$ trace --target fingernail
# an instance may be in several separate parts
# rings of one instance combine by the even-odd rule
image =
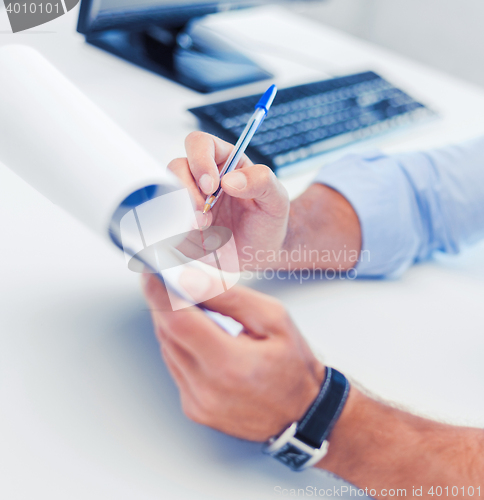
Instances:
[[[199,185],[201,189],[205,194],[209,194],[213,193],[214,189],[212,177],[208,174],[204,174],[200,177],[199,181]]]
[[[208,225],[209,227],[208,219],[208,215],[200,211],[195,211],[195,215],[196,221],[198,225],[198,229],[202,229],[207,227]]]
[[[237,190],[243,190],[247,185],[247,179],[245,175],[241,172],[231,172],[224,177],[224,183],[228,186]]]
[[[218,249],[220,247],[221,243],[221,239],[219,235],[215,234],[211,234],[205,238],[204,242],[204,246],[205,250],[209,251],[213,251]]]

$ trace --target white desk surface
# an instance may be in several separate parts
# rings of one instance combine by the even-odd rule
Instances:
[[[136,275],[125,269],[123,257],[0,165],[0,246],[0,498],[5,500],[150,499],[273,499],[275,486],[292,488],[331,485],[335,481],[316,471],[294,474],[259,453],[259,445],[239,441],[189,422],[181,413],[176,390],[160,358]],[[378,395],[423,413],[458,423],[484,424],[484,367],[481,360],[484,349],[484,245],[455,258],[442,258],[413,268],[399,281],[370,281],[258,282],[253,285],[282,299],[304,333],[328,363],[345,371]],[[356,150],[375,146],[390,151],[432,147],[484,133],[484,90],[283,10],[273,7],[223,15],[210,21],[213,27],[235,39],[277,75],[276,84],[287,85],[365,69],[375,70],[441,112],[442,119],[401,134],[357,146]],[[10,35],[6,15],[0,11],[0,44],[23,43],[37,48],[160,161],[161,166],[183,153],[183,137],[197,125],[185,110],[190,106],[264,90],[266,82],[209,96],[199,95],[85,44],[75,31],[76,11],[25,34]],[[292,195],[299,193],[314,175],[314,170],[284,180]],[[320,163],[343,154],[339,152],[321,159]]]

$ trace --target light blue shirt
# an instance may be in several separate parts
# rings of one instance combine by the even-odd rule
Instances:
[[[342,194],[352,205],[358,216],[362,231],[362,251],[356,268],[359,276],[397,277],[414,263],[430,258],[437,251],[456,254],[464,247],[484,237],[484,137],[466,143],[431,151],[400,154],[390,156],[375,151],[362,155],[349,155],[336,162],[322,168],[315,181],[329,186]]]

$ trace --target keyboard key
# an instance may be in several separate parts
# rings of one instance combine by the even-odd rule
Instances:
[[[269,114],[252,140],[247,150],[248,156],[275,169],[280,169],[289,164],[407,124],[425,119],[436,114],[373,72],[365,72],[279,90]],[[250,96],[190,109],[207,128],[234,144],[253,113],[253,109],[260,96]]]

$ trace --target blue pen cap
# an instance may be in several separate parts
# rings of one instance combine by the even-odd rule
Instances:
[[[263,108],[267,114],[268,110],[269,111],[270,106],[271,106],[277,92],[277,88],[275,84],[271,86],[267,90],[260,99],[256,105],[255,108]]]

